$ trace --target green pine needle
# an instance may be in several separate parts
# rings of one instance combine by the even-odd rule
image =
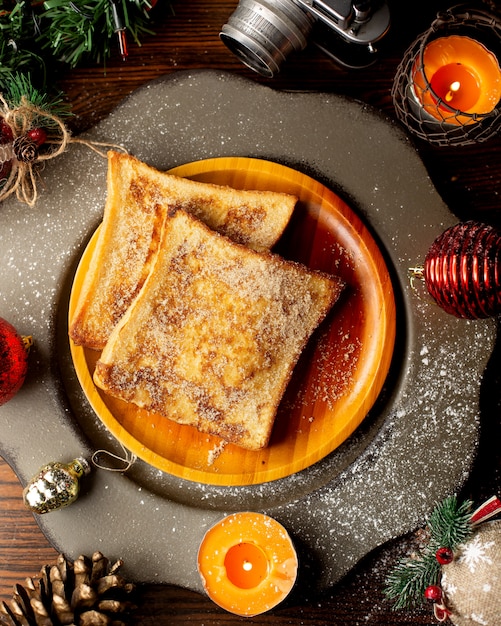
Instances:
[[[440,576],[440,567],[433,553],[425,555],[419,555],[401,560],[388,576],[386,582],[386,586],[384,591],[387,598],[394,601],[393,606],[394,610],[417,606],[423,602],[424,598],[424,592],[428,586],[437,584]]]
[[[62,63],[73,68],[83,62],[102,64],[118,46],[117,25],[114,21],[113,8],[117,11],[126,29],[126,36],[138,45],[142,36],[155,34],[151,28],[151,0],[44,0],[0,0],[0,80],[3,86],[12,72],[31,73],[32,76],[43,77]],[[164,0],[168,7],[172,3]]]
[[[472,533],[472,527],[470,522],[471,512],[471,501],[466,501],[459,505],[455,496],[451,496],[438,505],[431,514],[428,523],[428,527],[430,538],[426,547],[421,553],[409,558],[401,559],[387,577],[384,592],[386,597],[394,602],[393,606],[394,610],[417,606],[425,600],[424,592],[429,585],[436,585],[440,582],[441,569],[435,555],[437,550],[441,547],[448,547],[454,551],[458,545],[465,542]]]
[[[13,109],[19,106],[24,98],[36,108],[48,113],[59,118],[71,115],[70,107],[63,100],[63,96],[59,93],[52,95],[35,87],[29,74],[14,73],[10,76],[8,81],[6,81],[2,94],[9,107]],[[41,125],[46,128],[57,127],[57,122],[41,114],[40,119],[32,119],[33,126]]]
[[[431,537],[430,546],[436,550],[441,547],[448,547],[454,550],[455,547],[466,540],[471,535],[471,526],[470,522],[472,501],[466,501],[459,505],[455,496],[451,496],[436,507],[430,516],[428,523]]]
[[[32,71],[37,74],[45,75],[45,62],[40,54],[40,50],[35,40],[35,25],[32,15],[28,15],[24,9],[25,0],[18,2],[8,2],[0,0],[0,80],[4,83],[14,71]]]
[[[112,9],[112,0],[48,0],[43,4],[44,10],[41,15],[42,24],[46,25],[40,41],[44,50],[50,49],[56,58],[73,68],[83,61],[103,62],[110,56],[112,48],[117,45]],[[123,18],[123,23],[127,28],[127,33],[137,44],[143,34],[153,34],[147,25],[150,19],[147,11],[150,3],[143,0],[118,0],[116,5]]]

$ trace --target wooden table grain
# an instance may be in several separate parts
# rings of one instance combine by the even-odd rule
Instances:
[[[289,59],[279,75],[272,79],[262,78],[243,66],[218,39],[219,31],[237,5],[237,0],[174,0],[174,16],[159,2],[153,13],[155,35],[144,38],[140,47],[130,43],[129,58],[124,62],[116,52],[105,68],[89,65],[58,75],[58,83],[71,104],[74,116],[68,123],[74,134],[90,128],[109,113],[126,96],[146,82],[165,74],[201,68],[226,70],[277,89],[321,91],[349,96],[373,106],[395,120],[391,89],[397,66],[408,46],[430,25],[438,10],[452,5],[444,2],[421,2],[409,9],[405,3],[391,2],[392,28],[384,43],[377,64],[362,70],[349,70],[339,67],[313,46]],[[395,613],[381,595],[385,576],[398,557],[408,553],[415,539],[411,533],[373,551],[337,585],[321,596],[305,597],[298,590],[274,611],[252,619],[240,618],[224,612],[202,595],[170,585],[141,585],[137,623],[156,626],[194,624],[209,626],[237,624],[372,626],[428,625],[434,623],[430,607]],[[415,139],[416,146],[437,189],[458,219],[475,219],[500,226],[501,160],[501,139],[497,137],[482,144],[465,147],[438,148]],[[0,599],[7,600],[12,596],[12,586],[30,576],[36,576],[43,564],[53,562],[57,555],[39,529],[31,513],[23,508],[20,483],[5,461],[0,460]],[[478,458],[461,494],[478,502],[501,491],[501,453],[494,443],[500,440],[499,408],[500,397],[483,398],[484,413],[498,417],[483,426]],[[500,389],[501,351],[497,346],[484,379],[489,388]]]

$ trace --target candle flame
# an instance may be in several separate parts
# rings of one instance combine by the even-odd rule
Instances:
[[[448,93],[445,95],[445,99],[448,103],[449,102],[453,99],[455,94],[460,90],[461,84],[459,81],[455,81],[450,85]]]
[[[243,563],[243,566],[242,566],[245,571],[249,571],[252,570],[253,566],[254,565],[250,562],[245,560]]]

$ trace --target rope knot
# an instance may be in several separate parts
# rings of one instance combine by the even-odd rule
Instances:
[[[62,154],[70,143],[78,143],[86,146],[106,159],[106,154],[101,148],[120,150],[127,152],[125,148],[116,144],[91,141],[72,137],[62,120],[48,111],[36,106],[23,95],[18,106],[11,108],[0,93],[0,202],[15,192],[18,199],[31,207],[36,203],[37,195],[36,167],[42,162],[55,158]]]
[[[5,99],[0,94],[0,114],[2,133],[2,146],[0,157],[3,163],[10,160],[11,166],[9,174],[2,182],[0,193],[0,201],[15,193],[18,199],[32,206],[36,203],[37,196],[36,178],[34,166],[43,161],[55,158],[64,152],[70,140],[70,134],[62,120],[48,111],[34,105],[24,95],[20,100],[19,105],[11,108]]]

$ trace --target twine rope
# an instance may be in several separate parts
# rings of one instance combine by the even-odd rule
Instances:
[[[44,149],[38,151],[34,159],[26,161],[18,158],[11,143],[0,145],[0,166],[9,162],[11,166],[8,176],[1,181],[0,202],[15,193],[18,199],[32,207],[36,202],[38,197],[37,184],[37,166],[60,156],[67,148],[70,143],[85,145],[104,158],[107,158],[106,151],[99,148],[111,148],[127,152],[123,146],[110,143],[93,141],[72,137],[64,122],[55,115],[34,105],[24,95],[21,99],[19,106],[11,109],[4,98],[0,93],[0,116],[12,132],[13,142],[18,138],[24,136],[33,127],[33,120],[38,119],[44,120],[43,124],[39,125],[49,129],[47,140],[43,144]]]

